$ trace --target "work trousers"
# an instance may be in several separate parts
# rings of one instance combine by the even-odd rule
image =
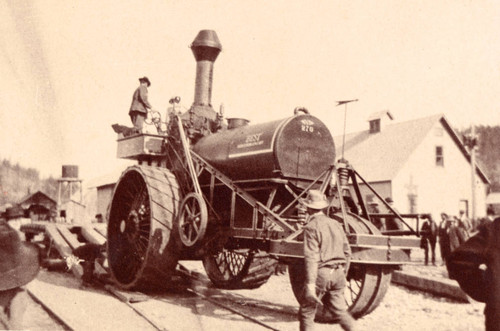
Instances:
[[[436,245],[436,241],[430,240],[426,238],[423,238],[424,242],[423,243],[424,247],[423,247],[425,255],[425,265],[428,265],[429,259],[429,248],[431,252],[431,254],[432,264],[435,265],[436,263],[435,251]]]
[[[96,261],[92,260],[90,261],[86,261],[82,262],[82,266],[83,270],[82,280],[83,284],[89,285],[93,283],[95,266],[95,262]]]
[[[129,114],[135,129],[139,132],[141,132],[143,127],[144,122],[147,116],[147,114],[139,111],[131,111]]]
[[[344,298],[344,292],[346,285],[346,280],[344,272],[344,268],[339,266],[338,268],[323,267],[318,270],[318,274],[316,282],[316,292],[318,297],[323,303],[325,311],[328,315],[328,319],[335,323],[339,323],[344,330],[354,330],[354,320],[347,311],[347,305]],[[299,313],[300,331],[309,331],[314,329],[314,319],[316,314],[317,306],[316,302],[310,302],[304,299],[303,292],[298,302],[300,303]]]

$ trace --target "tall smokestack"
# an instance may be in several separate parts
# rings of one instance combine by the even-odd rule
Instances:
[[[211,107],[212,82],[213,72],[213,64],[222,49],[222,46],[215,31],[211,30],[201,30],[196,37],[191,45],[192,51],[197,62],[196,74],[195,91],[193,106]]]

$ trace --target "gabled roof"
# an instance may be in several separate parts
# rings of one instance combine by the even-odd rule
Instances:
[[[369,130],[348,134],[345,138],[345,145],[344,149],[345,157],[361,175],[371,182],[389,181],[393,179],[404,165],[412,153],[423,140],[438,121],[442,124],[446,131],[470,163],[470,156],[460,139],[442,114],[432,116],[388,125],[381,132],[375,133],[369,133]],[[333,138],[336,145],[337,158],[342,158],[342,136],[338,136]],[[482,170],[477,166],[477,172],[484,182],[489,183],[489,181]]]
[[[40,191],[37,191],[37,192],[30,194],[27,195],[20,200],[19,205],[24,204],[39,203],[43,200],[47,200],[53,204],[57,204],[57,202],[46,194]]]

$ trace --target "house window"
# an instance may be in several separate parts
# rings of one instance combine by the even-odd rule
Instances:
[[[370,120],[370,133],[376,133],[380,132],[380,119]]]
[[[444,167],[444,163],[443,148],[442,146],[436,146],[436,166],[439,166]]]

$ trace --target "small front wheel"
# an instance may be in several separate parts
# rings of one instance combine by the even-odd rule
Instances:
[[[181,205],[178,226],[178,230],[182,243],[187,247],[191,247],[201,240],[204,236],[207,225],[208,216],[206,204],[202,196],[196,193],[189,193],[184,199]]]

